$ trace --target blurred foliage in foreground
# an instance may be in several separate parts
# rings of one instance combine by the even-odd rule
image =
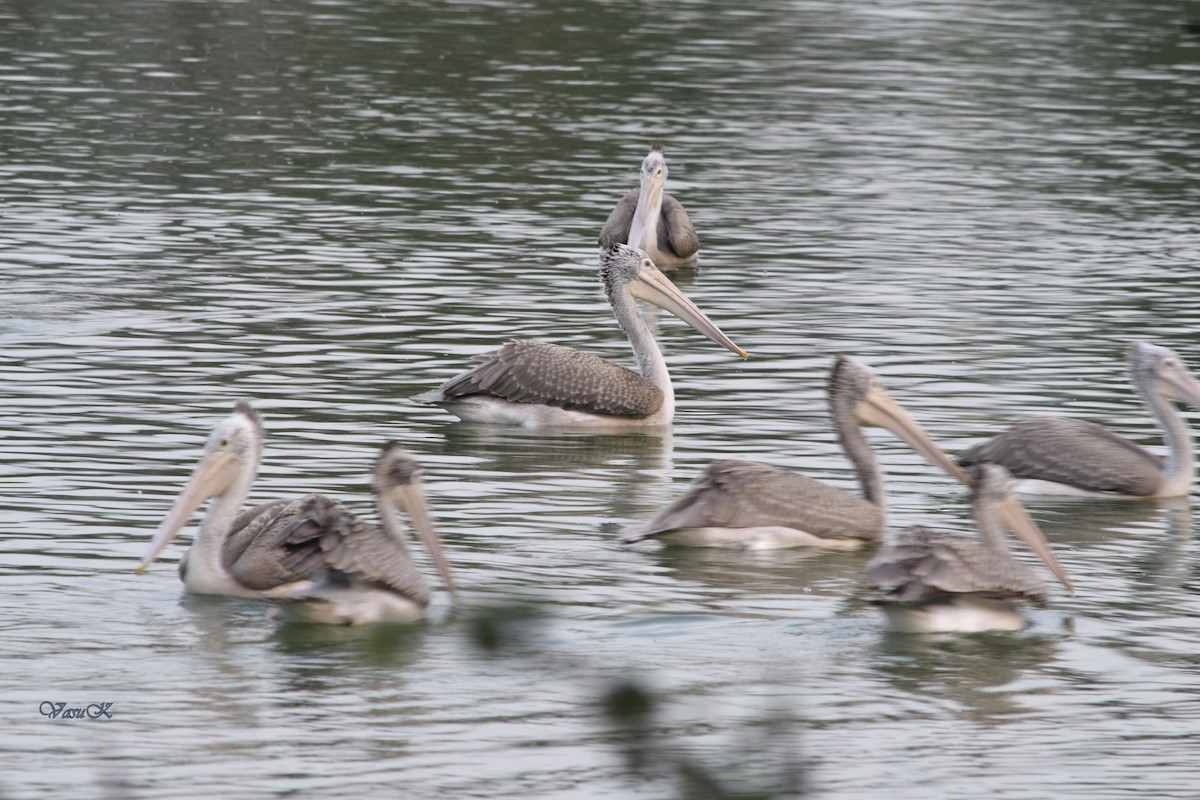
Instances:
[[[721,750],[720,764],[711,754],[703,760],[689,753],[680,733],[665,718],[669,703],[664,693],[633,677],[610,682],[597,692],[591,678],[596,673],[586,661],[551,651],[540,632],[551,618],[541,605],[521,602],[478,609],[463,621],[471,642],[485,657],[503,659],[536,659],[555,662],[556,671],[565,678],[575,678],[590,696],[582,701],[592,704],[607,739],[614,745],[632,780],[673,785],[674,796],[688,800],[773,800],[806,796],[806,766],[799,752],[798,722],[791,713],[772,713],[750,722],[738,721],[740,738]],[[714,709],[710,727],[719,727],[718,709]]]

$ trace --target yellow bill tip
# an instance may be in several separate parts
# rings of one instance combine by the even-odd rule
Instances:
[[[147,568],[145,564],[139,564],[135,569],[135,574],[139,575],[143,575]]]

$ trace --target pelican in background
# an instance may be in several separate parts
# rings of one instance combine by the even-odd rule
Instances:
[[[452,574],[431,519],[419,479],[420,467],[397,443],[385,444],[374,467],[374,486],[382,529],[365,524],[328,497],[313,493],[295,500],[276,500],[240,511],[258,471],[263,443],[263,428],[258,414],[247,402],[239,401],[231,415],[216,425],[208,440],[200,463],[156,533],[136,572],[141,575],[204,502],[215,497],[178,569],[184,585],[190,593],[257,599],[308,600],[319,610],[290,610],[291,616],[316,621],[353,624],[380,621],[412,621],[421,617],[432,596],[430,586],[412,563],[398,510],[405,509],[451,593],[454,589]]]
[[[664,192],[668,171],[661,144],[655,144],[641,166],[640,190],[631,190],[616,206],[607,220],[599,237],[599,244],[606,248],[615,243],[627,244],[642,249],[659,268],[691,267],[696,265],[699,246],[698,236],[686,211],[674,197]]]
[[[794,472],[752,462],[725,460],[711,464],[686,493],[643,525],[628,529],[621,541],[630,543],[653,537],[673,545],[767,549],[801,546],[853,547],[880,540],[885,528],[885,494],[883,470],[859,425],[874,425],[891,431],[929,461],[964,483],[967,476],[889,395],[869,367],[846,356],[837,356],[828,385],[831,413],[841,444],[856,469],[863,492],[862,497]]]
[[[1046,605],[1047,585],[1032,568],[1012,558],[1005,538],[1005,527],[1011,530],[1048,566],[1073,596],[1074,586],[1043,535],[1016,497],[1014,478],[1000,465],[984,463],[968,469],[972,484],[972,505],[982,544],[950,533],[915,526],[895,536],[868,564],[866,576],[869,583],[885,592],[880,601],[891,630],[912,633],[1018,630],[1026,624],[1017,607],[1022,604]]]
[[[1176,401],[1200,410],[1200,386],[1176,353],[1165,347],[1135,341],[1129,348],[1130,374],[1138,392],[1165,432],[1168,454],[1165,459],[1094,423],[1059,417],[1036,417],[1022,420],[1008,430],[957,455],[957,462],[964,466],[988,461],[1005,466],[1018,480],[1018,491],[1027,494],[1131,498],[1175,497],[1188,494],[1193,483],[1195,457],[1189,428],[1171,401]]]
[[[638,297],[675,315],[709,339],[746,358],[748,354],[737,346],[657,268],[644,251],[618,243],[601,253],[600,276],[620,328],[627,334],[637,360],[638,372],[571,348],[530,340],[508,342],[499,349],[475,356],[480,365],[451,379],[436,389],[413,397],[414,402],[441,405],[465,421],[516,424],[531,428],[547,426],[599,426],[633,428],[670,424],[674,414],[674,393],[663,355],[635,302]]]

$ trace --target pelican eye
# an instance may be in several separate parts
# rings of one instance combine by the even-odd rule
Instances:
[[[228,437],[225,437],[221,439],[219,446],[222,448],[228,447],[230,441]]]

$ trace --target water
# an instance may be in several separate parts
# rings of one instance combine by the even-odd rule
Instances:
[[[1080,590],[1035,613],[1021,634],[927,638],[886,636],[858,581],[869,553],[694,553],[617,545],[618,528],[649,516],[717,456],[745,456],[853,487],[829,425],[822,393],[833,354],[847,351],[875,366],[893,394],[951,451],[972,443],[1020,413],[1071,413],[1158,447],[1159,438],[1126,382],[1123,347],[1133,338],[1169,344],[1200,368],[1198,189],[1200,41],[1185,30],[1196,10],[1183,4],[802,2],[587,3],[247,3],[52,3],[0,6],[0,522],[3,529],[0,795],[107,797],[378,796],[591,798],[688,795],[666,772],[631,773],[627,739],[597,701],[623,680],[653,689],[660,703],[638,742],[653,764],[696,763],[742,786],[783,787],[800,768],[815,796],[850,798],[952,796],[1191,797],[1200,778],[1195,523],[1186,505],[1041,503],[1032,508]],[[278,628],[257,603],[184,597],[174,571],[179,545],[142,578],[131,570],[196,459],[207,430],[241,397],[252,398],[268,422],[266,457],[251,501],[323,490],[368,514],[367,469],[380,442],[397,437],[418,455],[464,598],[460,612],[439,601],[428,624],[409,632]],[[752,357],[744,364],[666,316],[656,320],[678,392],[677,424],[664,435],[539,434],[457,424],[443,411],[406,402],[509,336],[541,338],[629,362],[595,278],[595,235],[653,140],[666,140],[671,184],[701,230],[701,265],[677,281]],[[887,435],[871,434],[890,475],[892,525],[968,526],[964,494]],[[474,617],[517,597],[537,602],[541,620],[495,654],[473,644]],[[112,702],[112,721],[52,721],[38,715],[41,701]]]

